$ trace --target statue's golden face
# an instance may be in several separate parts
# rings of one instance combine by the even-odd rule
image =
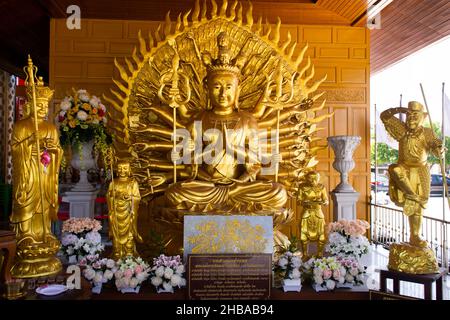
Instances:
[[[208,80],[208,87],[209,95],[213,107],[226,108],[232,107],[235,105],[235,101],[237,97],[238,81],[237,77],[232,74],[216,74],[211,76]]]
[[[117,166],[117,172],[119,177],[128,177],[130,172],[130,167],[129,163],[119,163]]]
[[[424,117],[423,113],[418,111],[409,111],[407,114],[406,120],[406,124],[408,128],[413,130],[417,128],[422,124]]]
[[[319,174],[315,173],[317,174],[312,174],[308,175],[308,176],[307,180],[310,185],[317,185],[319,182],[320,178]]]
[[[48,113],[48,100],[44,99],[37,99],[36,103],[37,117],[40,119],[45,119]]]

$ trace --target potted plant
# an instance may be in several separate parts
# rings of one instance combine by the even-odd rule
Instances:
[[[97,220],[89,218],[71,218],[63,222],[62,231],[63,233],[61,239],[61,246],[60,253],[67,259],[69,264],[76,264],[85,265],[98,259],[98,254],[104,250],[104,246],[101,242],[101,236],[98,231],[102,228],[101,223]]]
[[[139,293],[140,288],[140,284],[148,278],[150,269],[148,264],[139,257],[128,256],[118,260],[116,263],[117,270],[114,274],[115,280],[115,284],[118,290],[124,293]]]
[[[156,289],[158,293],[166,292],[170,293],[174,293],[174,288],[180,288],[186,285],[186,280],[184,277],[185,269],[183,264],[179,255],[175,256],[167,256],[162,254],[157,258],[153,258],[153,265],[151,269],[151,283]]]
[[[297,244],[296,246],[297,241],[295,237],[292,237],[289,245],[285,247],[281,247],[278,251],[278,256],[274,264],[274,276],[281,278],[282,285],[284,292],[291,291],[295,291],[300,292],[301,288],[301,275],[300,268],[302,264],[301,258],[302,254],[298,249]]]

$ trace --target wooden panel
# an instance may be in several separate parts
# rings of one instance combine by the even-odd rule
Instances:
[[[107,61],[103,62],[88,62],[87,65],[87,78],[103,78],[107,79],[107,81],[112,78],[114,65],[110,61]]]
[[[340,78],[342,83],[350,83],[365,84],[366,82],[366,69],[364,68],[348,68],[344,67],[346,68],[341,68],[341,78]]]
[[[122,38],[123,34],[124,24],[122,21],[94,21],[96,22],[91,24],[91,37],[100,38],[113,39]]]
[[[447,0],[436,0],[430,1],[411,0],[407,1],[394,1],[382,11],[381,18],[381,29],[374,29],[371,33],[371,72],[378,72],[418,50],[449,35],[450,35],[450,2]]]
[[[364,48],[353,48],[351,55],[351,58],[356,59],[366,59],[367,57],[367,50]]]
[[[83,76],[83,63],[80,61],[72,61],[68,60],[68,61],[61,60],[55,64],[55,77],[62,78],[79,78]]]
[[[332,43],[332,28],[330,27],[307,27],[303,28],[303,37],[302,42],[315,43]]]
[[[367,0],[354,0],[350,1],[346,0],[318,0],[316,4],[322,8],[327,9],[336,13],[352,22],[356,20],[358,17],[366,12],[368,3]]]
[[[327,47],[325,48],[320,48],[319,50],[318,57],[321,58],[345,58],[345,59],[349,58],[349,50],[348,48],[334,47]]]
[[[106,52],[106,45],[104,41],[78,41],[74,40],[73,45],[73,52],[76,53],[102,53]]]
[[[366,33],[364,29],[360,28],[337,28],[336,33],[336,43],[349,44],[365,44],[366,42]]]

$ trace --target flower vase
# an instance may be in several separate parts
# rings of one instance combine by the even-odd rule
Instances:
[[[87,142],[81,143],[81,146],[73,146],[73,154],[71,164],[74,168],[79,170],[80,174],[80,179],[78,183],[70,190],[72,191],[92,191],[96,189],[88,181],[87,174],[88,170],[95,166],[95,161],[92,154],[94,143],[94,139]]]
[[[347,282],[343,283],[338,283],[336,284],[336,288],[339,288],[352,289],[354,285],[352,284],[354,283],[350,283]]]
[[[316,283],[312,283],[314,284],[312,285],[314,290],[317,292],[324,291],[328,291],[327,287],[326,286],[324,287]]]
[[[101,293],[103,283],[101,282],[97,283],[92,283],[92,293],[99,294]]]
[[[161,288],[157,288],[157,293],[174,293],[173,287],[171,287],[171,288],[167,290],[168,289]]]
[[[299,279],[283,279],[282,284],[283,282],[283,288],[284,292],[293,291],[300,292],[301,290],[301,280]]]
[[[129,287],[123,288],[120,289],[121,293],[139,293],[140,289],[140,286],[138,286],[134,288]]]

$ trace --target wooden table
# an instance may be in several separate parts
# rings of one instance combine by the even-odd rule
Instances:
[[[7,281],[11,280],[11,276],[10,272],[12,265],[16,252],[16,236],[15,232],[7,230],[0,230],[0,248],[4,253],[4,261],[2,267],[0,271],[0,283],[3,283]]]
[[[350,289],[337,289],[333,291],[327,291],[317,292],[309,285],[302,285],[301,292],[283,292],[283,289],[272,288],[270,300],[369,300],[369,291],[366,286],[357,287]],[[147,280],[142,285],[139,293],[129,293],[123,294],[117,290],[112,282],[105,287],[102,288],[102,292],[99,294],[92,294],[92,300],[188,300],[188,293],[186,288],[176,289],[174,293],[157,293],[152,285]]]
[[[412,282],[422,284],[424,285],[424,296],[425,300],[432,300],[432,286],[433,282],[436,282],[436,300],[443,300],[443,277],[448,271],[444,268],[440,268],[439,273],[433,274],[412,274],[401,272],[384,269],[380,270],[380,291],[387,292],[387,279],[393,279],[393,290],[394,294],[400,294],[400,281]]]

